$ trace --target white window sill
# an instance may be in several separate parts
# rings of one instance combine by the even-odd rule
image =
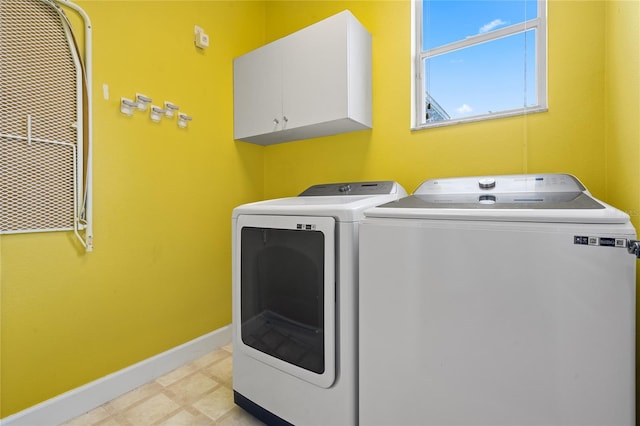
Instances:
[[[547,112],[549,107],[535,106],[536,107],[525,108],[481,115],[465,118],[452,119],[421,124],[417,126],[413,125],[412,124],[411,131],[417,131],[430,128],[441,127],[459,124],[475,122],[521,115],[528,115],[534,113]]]

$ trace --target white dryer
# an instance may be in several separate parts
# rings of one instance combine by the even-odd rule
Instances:
[[[362,425],[635,425],[635,289],[636,258],[626,252],[638,251],[635,232],[628,215],[592,197],[583,185],[571,175],[545,174],[441,179],[426,181],[409,197],[368,210],[360,227],[359,420]]]
[[[357,425],[357,369],[358,233],[364,210],[405,196],[407,192],[394,181],[314,185],[298,196],[247,204],[235,208],[232,215],[233,243],[233,377],[234,400],[237,404],[267,424],[324,425]]]

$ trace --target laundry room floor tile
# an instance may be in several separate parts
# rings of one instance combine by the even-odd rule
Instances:
[[[172,426],[192,425],[197,426],[219,425],[224,426],[259,426],[263,424],[234,404],[232,384],[232,349],[230,344],[222,348],[216,350],[155,380],[129,392],[87,413],[67,422],[62,426],[149,426],[153,425]]]

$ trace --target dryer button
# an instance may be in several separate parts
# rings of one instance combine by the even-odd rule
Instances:
[[[352,191],[350,190],[352,189],[350,184],[347,184],[340,187],[339,186],[339,191],[344,193]]]

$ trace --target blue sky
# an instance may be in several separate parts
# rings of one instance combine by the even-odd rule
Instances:
[[[526,39],[527,105],[535,105],[535,31],[524,33],[432,58],[425,66],[426,73],[425,88],[452,118],[456,118],[523,107],[525,91],[524,75],[525,71],[525,59],[524,48]],[[483,0],[464,1],[460,0],[425,0],[423,4],[424,27],[423,36],[423,48],[428,49],[479,34],[518,23],[536,16],[537,4],[535,0],[520,1],[500,0],[487,1]]]

